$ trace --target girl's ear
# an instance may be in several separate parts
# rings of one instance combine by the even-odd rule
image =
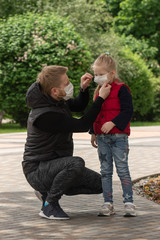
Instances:
[[[111,72],[113,77],[117,76],[116,75],[116,71],[114,70]]]

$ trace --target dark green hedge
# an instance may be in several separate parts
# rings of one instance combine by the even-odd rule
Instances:
[[[78,33],[75,32],[73,26],[67,22],[67,20],[56,15],[47,12],[42,15],[29,13],[26,15],[21,15],[8,18],[8,20],[2,20],[0,24],[0,30],[1,34],[0,43],[0,95],[2,99],[0,103],[0,109],[2,109],[12,116],[15,121],[25,126],[28,113],[28,110],[25,103],[25,94],[28,88],[36,79],[38,73],[44,65],[52,65],[56,64],[61,65],[68,66],[69,70],[68,74],[77,91],[79,88],[81,75],[85,73],[89,66],[91,61],[91,57],[89,52],[86,47],[86,45]]]

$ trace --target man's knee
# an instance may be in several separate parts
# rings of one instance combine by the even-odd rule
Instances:
[[[79,174],[84,170],[85,164],[84,160],[82,158],[78,157],[74,157],[74,162],[73,160],[72,166],[77,174]]]

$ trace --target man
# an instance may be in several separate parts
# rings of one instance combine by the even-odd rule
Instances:
[[[73,157],[73,145],[72,132],[87,132],[95,120],[100,110],[105,98],[109,95],[110,90],[110,86],[103,85],[100,90],[99,96],[88,111],[81,119],[72,118],[71,111],[82,111],[87,106],[89,99],[89,95],[88,88],[89,84],[92,79],[92,75],[87,73],[81,77],[81,87],[79,96],[73,99],[73,86],[69,80],[67,74],[67,68],[62,66],[52,66],[44,67],[39,74],[36,82],[31,85],[27,92],[26,98],[27,106],[31,108],[31,111],[28,118],[27,129],[27,138],[25,146],[24,158],[22,164],[24,173],[28,182],[34,189],[42,194],[43,203],[41,211],[39,215],[49,219],[68,219],[69,217],[59,205],[59,200],[63,194],[69,195],[82,194],[97,194],[102,192],[101,182],[101,178],[99,174],[85,167],[85,163],[83,159],[79,157]]]

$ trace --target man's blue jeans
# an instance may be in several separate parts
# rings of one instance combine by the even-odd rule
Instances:
[[[133,202],[133,195],[131,179],[128,164],[128,155],[129,151],[128,144],[128,135],[126,134],[120,134],[114,133],[116,134],[97,134],[98,152],[101,165],[101,172],[102,184],[104,201],[107,202],[113,202],[113,198],[112,193],[113,192],[112,187],[113,164],[113,160],[115,163],[117,173],[121,181],[123,192],[124,203],[127,202]]]

